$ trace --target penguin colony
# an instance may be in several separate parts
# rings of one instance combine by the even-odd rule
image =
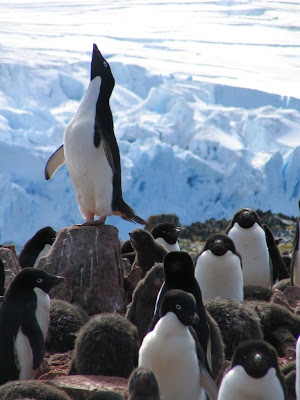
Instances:
[[[87,224],[104,224],[107,216],[118,215],[126,220],[144,225],[147,229],[135,229],[130,234],[130,239],[120,246],[123,257],[128,259],[132,268],[141,267],[142,276],[134,291],[125,315],[111,313],[89,316],[76,305],[49,297],[50,288],[64,281],[63,277],[49,274],[37,268],[36,263],[45,245],[52,245],[56,232],[50,227],[42,228],[24,246],[19,256],[21,270],[5,290],[5,264],[0,260],[2,304],[0,308],[0,399],[38,399],[71,400],[70,395],[33,380],[46,352],[74,351],[69,374],[122,376],[128,379],[128,400],[150,399],[155,400],[211,399],[216,400],[238,399],[279,400],[300,397],[299,349],[300,317],[287,308],[271,302],[273,286],[285,279],[291,280],[291,284],[300,284],[299,220],[290,264],[291,278],[269,227],[262,224],[256,212],[249,208],[242,208],[235,213],[225,233],[217,232],[209,237],[194,261],[188,253],[180,250],[179,240],[180,228],[166,222],[150,227],[122,198],[120,154],[115,136],[109,101],[115,82],[109,65],[94,43],[91,67],[91,79],[86,93],[77,112],[66,128],[63,145],[49,158],[45,168],[45,179],[50,179],[62,164],[66,163],[74,188],[79,208]],[[297,351],[296,362],[280,370],[277,355],[285,355],[286,343]],[[111,391],[98,391],[90,395],[87,399],[123,399],[122,394]]]

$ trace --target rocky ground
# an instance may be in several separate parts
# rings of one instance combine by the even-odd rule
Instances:
[[[200,252],[207,238],[214,233],[224,233],[226,229],[229,225],[230,221],[225,219],[217,220],[213,218],[202,223],[200,222],[196,222],[188,226],[180,225],[181,231],[180,239],[181,249],[188,252],[193,257]],[[281,252],[292,249],[296,226],[296,218],[287,216],[282,214],[274,214],[270,211],[264,212],[260,210],[256,210],[263,224],[267,224],[272,231],[275,239],[280,240],[279,248]]]
[[[62,388],[74,399],[79,400],[85,400],[88,394],[91,390],[110,389],[115,390],[121,393],[126,397],[127,393],[126,388],[127,384],[127,380],[123,378],[113,377],[68,376],[68,371],[72,358],[73,351],[69,351],[65,353],[46,354],[43,362],[39,370],[36,378]],[[223,219],[218,221],[214,219],[209,220],[204,223],[196,222],[189,226],[182,226],[176,216],[163,216],[163,220],[168,220],[174,223],[181,228],[180,243],[182,250],[186,251],[194,258],[201,250],[208,236],[214,233],[220,232],[224,233],[230,221]],[[263,223],[267,224],[271,229],[276,239],[281,241],[279,245],[281,252],[292,248],[296,224],[296,218],[289,217],[281,214],[273,214],[270,212],[262,212],[258,210],[258,213]],[[282,293],[281,291],[273,295],[272,301],[285,307],[300,315],[300,287],[288,288]],[[279,365],[283,366],[291,361],[295,360],[295,350],[292,348],[287,351],[285,357],[279,357]]]

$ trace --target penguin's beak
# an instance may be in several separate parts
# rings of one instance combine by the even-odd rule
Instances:
[[[262,362],[262,358],[260,354],[256,353],[258,354],[255,354],[254,358],[254,362],[257,366],[258,365]]]
[[[65,281],[65,278],[62,276],[53,276],[48,282],[48,291],[53,287]]]
[[[200,319],[197,313],[195,312],[191,317],[191,323],[195,324],[199,324],[200,323]]]

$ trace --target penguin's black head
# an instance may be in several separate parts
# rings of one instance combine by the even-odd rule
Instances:
[[[234,223],[238,223],[242,228],[247,229],[251,228],[255,223],[255,222],[259,224],[261,227],[261,222],[257,212],[250,208],[240,208],[234,215],[232,221],[232,225],[234,225]]]
[[[223,256],[228,250],[232,251],[233,254],[236,254],[236,249],[233,240],[228,236],[224,234],[217,233],[217,234],[210,235],[206,241],[203,251],[210,250],[214,255],[219,256]]]
[[[56,232],[52,227],[48,226],[39,230],[35,235],[36,238],[43,243],[46,244],[52,245],[55,240],[56,236]]]
[[[102,78],[100,80],[109,82],[112,90],[114,86],[115,82],[114,78],[112,74],[110,66],[106,60],[104,58],[98,48],[96,44],[94,44],[93,47],[93,51],[91,65],[91,76],[90,80],[94,80],[93,79],[98,76]]]
[[[173,224],[171,223],[165,222],[159,224],[152,228],[150,232],[155,239],[160,237],[164,239],[167,243],[171,244],[175,244],[180,234],[180,229]]]
[[[154,241],[154,239],[151,233],[143,229],[139,228],[129,233],[130,239],[131,244],[134,249],[134,250],[138,251],[140,249],[153,245]]]
[[[252,377],[257,379],[261,378],[266,375],[269,369],[273,367],[278,373],[279,370],[277,353],[274,347],[270,344],[262,340],[248,340],[240,343],[236,348],[232,359],[231,368],[237,365],[241,365],[245,370],[248,375]]]
[[[195,298],[192,294],[179,289],[172,289],[165,294],[160,308],[160,317],[162,317],[169,312],[173,312],[181,323],[187,326],[194,324],[198,324],[200,321],[199,317],[197,313],[197,307]]]
[[[159,399],[159,387],[157,379],[154,373],[150,368],[138,367],[132,373],[129,379],[128,383],[129,399],[133,398],[137,399],[138,398],[147,400]]]
[[[184,283],[182,282],[192,281],[195,279],[194,274],[194,264],[192,259],[190,255],[183,251],[173,251],[175,252],[170,252],[165,256],[163,261],[164,267],[165,280],[167,284],[171,284],[171,286]]]
[[[32,290],[35,288],[39,288],[45,292],[45,294],[49,292],[51,288],[64,281],[66,279],[61,276],[56,276],[48,273],[40,269],[28,267],[21,270],[16,276],[11,283],[8,289],[5,298],[11,294],[19,292],[25,290]]]

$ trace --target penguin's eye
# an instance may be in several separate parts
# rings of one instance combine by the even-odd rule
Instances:
[[[176,304],[176,308],[177,310],[181,310],[181,306],[178,304]]]
[[[108,65],[106,61],[103,62],[104,67],[107,67]]]
[[[40,284],[41,283],[43,282],[43,279],[41,278],[39,278],[35,281]]]

